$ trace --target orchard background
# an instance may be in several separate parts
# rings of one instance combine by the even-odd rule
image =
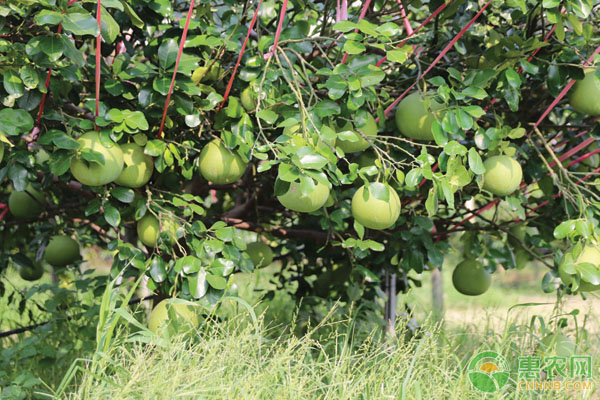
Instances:
[[[555,337],[573,353],[597,348],[589,322],[595,315],[563,307],[575,295],[595,305],[600,284],[599,173],[600,59],[600,6],[592,0],[428,1],[220,1],[192,2],[157,0],[1,0],[0,5],[0,322],[0,397],[10,398],[82,396],[110,381],[113,386],[130,388],[121,372],[135,367],[107,367],[107,358],[121,363],[132,347],[149,355],[175,340],[184,356],[190,343],[222,343],[248,334],[246,326],[263,326],[262,336],[305,340],[307,359],[323,362],[309,340],[318,335],[325,357],[339,354],[337,335],[347,328],[349,354],[366,342],[382,343],[371,356],[373,377],[353,392],[319,392],[295,397],[352,398],[372,392],[416,397],[414,390],[433,389],[437,374],[424,375],[413,385],[414,365],[425,337],[452,338],[442,324],[442,270],[452,299],[494,291],[501,299],[506,275],[526,283],[541,295],[549,294],[556,307],[520,326],[508,318],[495,347],[518,354],[556,349]],[[460,339],[461,358],[452,357],[452,346],[434,356],[436,343],[425,354],[446,360],[447,374],[458,377],[475,347],[493,345],[483,335]],[[434,318],[417,313],[423,297],[413,296],[432,273]],[[386,376],[384,358],[395,353],[400,382]],[[466,396],[465,383],[437,396]],[[366,371],[348,367],[348,380]],[[448,323],[465,317],[451,312]],[[509,341],[513,333],[524,340]],[[251,390],[247,398],[262,397]]]

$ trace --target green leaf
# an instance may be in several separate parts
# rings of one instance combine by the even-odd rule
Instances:
[[[60,38],[62,45],[62,49],[66,57],[67,57],[79,67],[83,67],[85,64],[85,60],[81,51],[77,49],[74,45],[66,35],[61,35]]]
[[[18,97],[24,95],[24,88],[23,83],[21,79],[17,73],[13,70],[6,70],[3,77],[4,87],[7,93]]]
[[[477,151],[477,150],[473,147],[469,149],[468,154],[468,159],[469,167],[475,174],[480,175],[485,173],[485,171],[486,171],[481,158]]]
[[[461,129],[466,131],[472,128],[473,126],[473,120],[469,114],[462,109],[458,109],[456,112],[456,119],[458,124]]]
[[[64,51],[63,41],[61,39],[54,36],[44,36],[40,41],[40,49],[49,57],[51,61],[55,61],[59,59],[62,55]]]
[[[366,48],[362,43],[350,40],[348,40],[344,45],[344,51],[348,53],[349,54],[359,54],[363,53],[366,49]]]
[[[413,168],[406,174],[405,183],[409,188],[413,188],[416,187],[422,178],[422,169],[420,168]]]
[[[103,216],[107,223],[115,228],[119,226],[121,219],[118,209],[109,204],[105,204],[104,207],[104,211]]]
[[[330,116],[340,114],[341,110],[340,106],[336,102],[326,99],[319,102],[314,108],[314,110],[318,117],[323,118]]]
[[[486,91],[481,88],[473,86],[472,86],[465,88],[461,93],[462,95],[478,99],[484,99],[489,96],[488,95]]]
[[[128,15],[133,25],[139,28],[143,28],[144,24],[144,23],[129,4],[128,0],[120,0],[124,8],[124,12]]]
[[[161,94],[161,95],[166,96],[168,93],[170,87],[171,79],[171,78],[164,76],[160,77],[158,77],[154,79],[153,84],[153,89]]]
[[[28,89],[33,89],[37,87],[39,83],[39,76],[37,72],[34,67],[30,65],[26,65],[21,68],[19,72],[19,76],[25,85]]]
[[[101,33],[103,38],[106,43],[113,43],[116,39],[120,32],[120,28],[118,24],[109,12],[103,7],[101,7]]]
[[[177,42],[173,39],[167,39],[162,42],[158,50],[159,64],[161,68],[166,69],[175,63],[177,56],[178,51],[178,47]]]
[[[197,273],[187,276],[187,279],[189,287],[190,293],[194,298],[198,299],[203,297],[206,293],[208,289],[208,285],[207,282],[206,277],[208,273],[204,270],[202,270]]]
[[[146,154],[152,156],[157,157],[164,153],[166,149],[166,144],[162,141],[157,139],[153,139],[153,140],[148,141],[145,147],[144,152]]]
[[[303,168],[322,169],[329,161],[323,156],[314,152],[310,147],[304,146],[299,150],[297,154],[299,161],[299,166]]]
[[[380,68],[373,65],[369,65],[365,67],[362,67],[357,71],[363,88],[375,85],[381,82],[386,76],[384,71]]]
[[[61,135],[57,135],[52,141],[58,148],[70,150],[75,150],[79,148],[80,144],[76,140],[69,136],[65,133],[61,132],[62,133]]]
[[[578,263],[576,269],[580,273],[582,280],[590,283],[596,285],[600,284],[600,272],[596,266],[590,263]]]
[[[262,109],[256,113],[257,117],[261,119],[270,124],[274,124],[277,120],[279,116],[278,115],[278,114],[273,111],[269,109]]]
[[[164,281],[167,277],[166,268],[166,263],[161,257],[157,255],[152,258],[150,265],[149,273],[151,277],[156,283],[160,283]]]
[[[485,114],[484,110],[479,106],[473,105],[469,106],[462,107],[462,110],[466,112],[470,115],[476,119],[478,119]]]
[[[444,147],[444,152],[451,156],[455,155],[459,155],[464,156],[467,152],[468,151],[466,147],[458,142],[453,140],[453,141],[448,142]]]
[[[198,272],[202,268],[202,264],[201,260],[193,256],[186,256],[177,260],[174,266],[174,270],[177,272],[183,272],[186,274],[192,274]]]
[[[27,111],[20,109],[5,108],[0,111],[0,133],[11,136],[17,135],[21,133],[26,133],[33,129],[34,121]]]
[[[543,0],[542,4],[544,8],[554,8],[559,6],[560,4],[560,0]]]
[[[526,132],[526,131],[524,128],[520,127],[519,128],[515,128],[510,131],[508,135],[509,138],[514,139],[518,139],[524,136]]]
[[[377,26],[376,29],[379,34],[386,36],[393,36],[400,33],[400,27],[396,24],[392,22],[387,22],[385,23]]]
[[[120,201],[124,203],[132,203],[135,197],[135,194],[133,190],[129,188],[120,187],[116,187],[111,190],[111,195]]]
[[[70,32],[75,35],[90,35],[96,37],[100,33],[98,27],[96,19],[87,12],[65,13],[62,26],[65,31]]]
[[[215,289],[220,290],[224,290],[227,286],[227,280],[221,276],[212,274],[206,274],[206,279],[209,285]]]
[[[401,49],[397,50],[391,50],[387,52],[387,57],[389,61],[400,63],[404,63],[408,58],[409,53],[404,50]]]
[[[101,153],[88,148],[83,148],[81,151],[81,155],[83,159],[87,160],[89,162],[93,162],[97,163],[101,165],[105,165],[105,158],[103,154]]]
[[[362,32],[370,36],[376,37],[380,34],[379,33],[377,29],[378,26],[372,23],[365,19],[362,19],[357,22],[357,28]]]
[[[385,250],[385,245],[381,243],[368,239],[370,240],[366,240],[365,242],[371,250],[379,252],[381,252]]]
[[[44,9],[37,14],[34,18],[34,22],[38,25],[57,25],[61,23],[63,18],[61,13],[55,11],[47,10],[49,9]]]
[[[99,198],[95,198],[88,202],[84,212],[86,217],[87,216],[94,215],[100,211],[102,204],[102,200]]]
[[[571,220],[567,220],[558,225],[555,229],[553,234],[556,239],[563,239],[567,237],[570,233],[575,231],[576,224],[574,223],[577,221]]]
[[[522,68],[524,71],[533,75],[537,75],[539,71],[539,67],[531,63],[526,60],[520,60],[520,64]]]
[[[427,199],[425,203],[425,205],[427,212],[430,217],[432,217],[436,216],[438,208],[438,202],[437,191],[435,187],[434,187],[429,190],[429,191]]]
[[[53,153],[49,163],[51,173],[60,176],[66,173],[69,169],[72,157],[73,157],[74,153],[65,151],[64,152],[59,150]]]
[[[505,71],[505,76],[510,86],[515,89],[519,89],[521,84],[521,79],[519,75],[511,68],[507,68]]]
[[[343,20],[336,23],[333,27],[334,30],[342,32],[347,32],[356,28],[356,24],[353,22],[347,20]]]
[[[390,190],[394,190],[387,185],[379,182],[372,182],[368,188],[368,192],[376,199],[384,201],[388,201],[390,197]]]

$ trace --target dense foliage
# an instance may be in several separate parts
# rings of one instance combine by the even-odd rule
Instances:
[[[593,246],[598,236],[598,200],[593,177],[580,180],[598,167],[599,155],[551,169],[564,149],[593,146],[600,127],[590,115],[575,111],[565,96],[535,128],[531,127],[571,79],[584,79],[584,64],[599,43],[598,7],[590,0],[492,2],[441,59],[438,55],[484,6],[477,1],[455,0],[400,47],[396,46],[408,36],[397,2],[373,1],[357,23],[362,5],[351,4],[347,18],[336,22],[336,1],[289,2],[277,49],[272,49],[281,3],[264,1],[226,103],[220,107],[257,3],[204,1],[195,7],[177,74],[162,139],[158,131],[189,3],[163,0],[102,0],[100,30],[96,20],[96,1],[4,0],[0,5],[0,135],[5,150],[0,166],[1,200],[8,205],[11,193],[27,191],[25,198],[14,202],[23,215],[6,214],[0,227],[0,274],[11,263],[25,269],[50,258],[46,248],[53,236],[76,238],[83,248],[94,245],[113,251],[112,277],[148,275],[148,287],[157,293],[213,303],[231,286],[230,274],[251,271],[260,263],[244,251],[254,237],[241,231],[257,232],[282,263],[276,287],[294,294],[308,308],[324,299],[371,302],[382,295],[380,284],[386,272],[398,274],[398,291],[419,283],[416,273],[441,267],[451,239],[462,237],[466,259],[478,259],[488,272],[514,268],[536,257],[549,267],[542,289],[576,292],[580,283],[600,284],[600,273],[594,260],[575,263],[585,240]],[[523,185],[518,191],[494,188],[506,184],[501,176],[484,181],[488,157],[507,154],[521,164]],[[414,28],[443,4],[442,0],[401,2]],[[392,102],[415,82],[416,101],[395,122]],[[56,247],[53,265],[76,271],[77,257]],[[432,124],[418,141],[397,131],[403,122],[425,125]],[[96,35],[101,34],[99,106],[95,117]],[[119,156],[150,179],[120,177]],[[560,282],[557,270],[560,262],[572,278],[570,289]],[[588,84],[599,85],[600,75],[592,72]],[[566,158],[569,162],[586,153],[583,149]],[[405,128],[418,136],[422,125]],[[472,211],[496,201],[479,215]],[[45,105],[38,125],[37,119],[44,94]],[[419,116],[420,93],[427,93]]]

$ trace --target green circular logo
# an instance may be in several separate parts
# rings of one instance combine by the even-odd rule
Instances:
[[[509,371],[508,364],[503,356],[493,351],[484,351],[474,356],[471,360],[468,367],[468,376],[471,383],[475,388],[483,392],[490,393],[498,391],[508,382],[509,376]]]

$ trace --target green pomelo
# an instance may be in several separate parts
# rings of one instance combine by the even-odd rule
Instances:
[[[34,281],[38,280],[43,276],[44,272],[43,266],[37,262],[33,262],[33,265],[27,267],[18,265],[17,269],[22,279],[29,281]]]
[[[284,194],[277,197],[281,204],[288,209],[299,212],[312,212],[322,207],[327,201],[330,192],[329,187],[317,181],[313,190],[304,196],[301,192],[301,186],[299,182],[291,182],[288,191]]]
[[[420,92],[415,92],[403,99],[399,104],[396,110],[395,117],[396,126],[403,136],[417,140],[422,140],[429,141],[434,140],[432,129],[432,124],[436,119],[434,113],[442,109],[443,105],[435,101],[432,95],[421,96]],[[440,120],[443,115],[439,115]]]
[[[144,149],[140,146],[134,143],[129,143],[120,146],[123,153],[124,168],[121,173],[115,181],[116,184],[127,187],[134,188],[138,188],[144,186],[151,178],[154,168],[154,163],[152,157],[144,153]]]
[[[137,229],[138,237],[143,244],[150,247],[155,247],[160,236],[160,232],[166,232],[169,237],[173,242],[177,241],[177,224],[169,218],[163,218],[160,222],[153,214],[147,214],[139,220],[137,224]]]
[[[79,242],[67,236],[61,235],[56,235],[51,238],[45,249],[44,256],[44,260],[49,264],[55,267],[63,267],[73,263],[81,259]]]
[[[245,171],[247,165],[236,152],[230,151],[220,140],[216,139],[204,146],[199,158],[199,168],[202,175],[207,181],[217,184],[226,184],[235,182],[241,178]]]
[[[502,155],[497,155],[489,158],[485,160],[484,165],[486,171],[483,178],[483,188],[492,193],[499,196],[505,196],[514,192],[519,186],[522,180],[522,169],[519,163],[514,159],[508,156]]]
[[[389,185],[377,182],[372,182],[367,189],[366,186],[361,186],[353,196],[351,204],[353,217],[362,225],[368,228],[376,230],[381,230],[386,229],[394,225],[400,214],[401,208],[401,203],[397,192]],[[389,196],[388,200],[381,200],[375,197],[375,193],[383,193],[386,187]]]
[[[266,244],[262,242],[258,241],[257,242],[249,243],[246,250],[255,267],[260,268],[265,267],[271,264],[273,260],[273,253],[271,248]]]
[[[84,185],[93,186],[99,186],[107,184],[118,178],[123,169],[123,154],[120,147],[115,143],[111,141],[111,147],[106,147],[100,140],[99,134],[94,131],[83,134],[77,141],[80,143],[80,150],[91,150],[102,154],[104,158],[104,165],[96,162],[89,162],[79,155],[75,157],[71,160],[70,170],[74,178]]]
[[[194,307],[186,304],[174,303],[169,299],[165,299],[158,303],[151,313],[149,318],[148,327],[151,331],[157,334],[162,334],[166,328],[171,333],[184,333],[199,327],[199,319]]]
[[[351,131],[360,137],[357,141],[344,140],[338,137],[335,145],[346,153],[352,153],[362,151],[370,147],[369,142],[359,134],[361,133],[366,136],[376,136],[378,132],[377,124],[371,114],[363,110],[359,110],[356,114],[353,125],[349,120],[341,127],[337,126],[336,132]]]
[[[452,279],[453,284],[456,290],[464,295],[475,296],[485,293],[490,287],[492,279],[491,274],[477,260],[471,259],[466,259],[457,265],[453,272]]]
[[[597,70],[593,69],[588,69],[585,73],[584,79],[576,81],[569,93],[569,100],[571,105],[577,112],[591,116],[600,116],[600,78],[596,77],[595,76]]]
[[[255,111],[255,110],[257,106],[257,97],[250,86],[248,86],[241,92],[240,97],[240,101],[245,110],[249,112]]]
[[[575,263],[589,263],[594,265],[598,269],[600,266],[600,248],[592,245],[585,245]],[[582,292],[586,292],[595,291],[600,289],[600,284],[596,285],[586,281],[582,278],[581,278],[578,290]],[[561,264],[558,269],[560,277],[564,284],[568,286],[572,284],[574,279],[574,276],[566,272],[564,268],[564,264]]]
[[[25,191],[14,191],[10,194],[8,204],[10,213],[15,217],[19,219],[25,219],[34,218],[40,215],[44,208],[44,194],[30,186],[28,186]]]

